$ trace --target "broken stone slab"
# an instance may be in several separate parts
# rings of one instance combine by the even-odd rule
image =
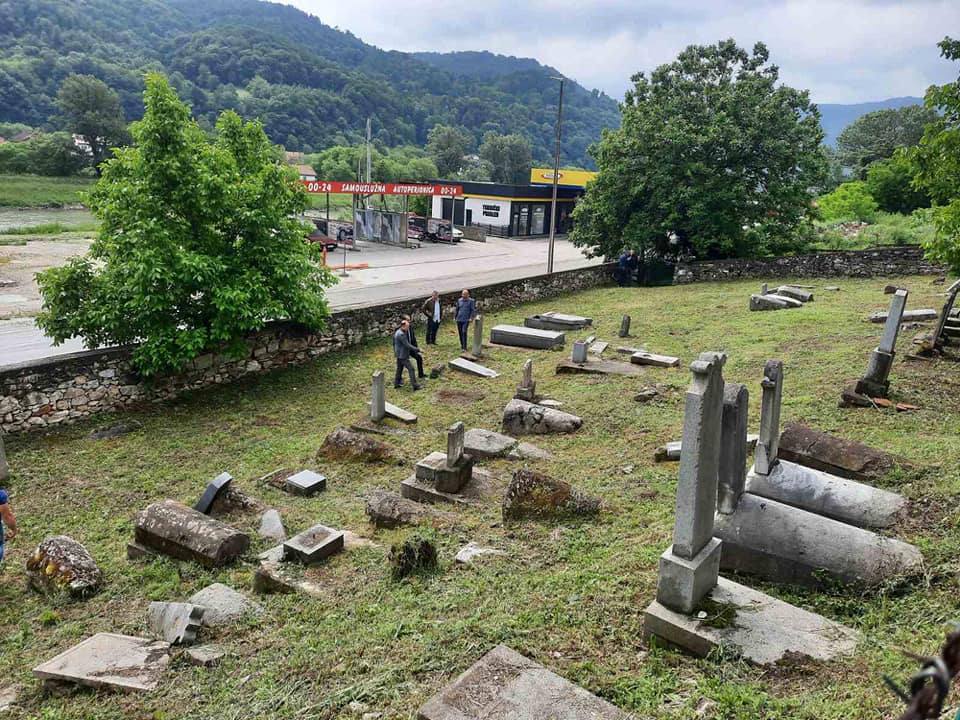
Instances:
[[[249,536],[230,526],[173,500],[164,500],[150,505],[139,513],[135,521],[135,541],[146,548],[178,559],[198,562],[207,567],[217,567],[233,562],[249,549],[250,540]]]
[[[624,338],[629,336],[631,323],[631,316],[624,314],[622,317],[620,327],[618,331],[618,337]]]
[[[447,522],[454,521],[451,516],[392,492],[377,489],[372,491],[366,499],[365,508],[366,514],[376,528],[393,528],[405,525],[416,525],[425,520],[439,520]]]
[[[655,354],[642,351],[634,352],[630,357],[630,361],[632,364],[653,366],[658,367],[676,367],[680,365],[680,359],[675,357]]]
[[[506,552],[492,548],[483,547],[474,542],[470,542],[458,551],[455,557],[455,562],[463,564],[473,564],[474,560],[486,556],[506,556]]]
[[[170,643],[110,633],[99,633],[32,669],[33,674],[42,680],[68,682],[95,688],[139,692],[155,690],[169,661]]]
[[[378,439],[365,434],[354,431],[342,426],[338,426],[328,434],[323,443],[318,454],[332,460],[362,460],[366,462],[381,462],[393,458],[393,452],[390,446]]]
[[[915,546],[852,525],[746,492],[741,497],[733,514],[716,514],[714,532],[722,542],[721,568],[758,576],[772,581],[817,586],[827,579],[860,585],[875,586],[894,578],[912,576],[922,571],[922,555]]]
[[[593,516],[599,513],[601,508],[600,499],[579,491],[565,481],[557,480],[537,471],[523,468],[514,472],[511,482],[504,496],[502,506],[502,515],[504,520],[531,518],[547,518]]]
[[[518,443],[516,439],[503,434],[479,428],[473,428],[465,432],[464,439],[464,451],[476,459],[486,459],[506,456]]]
[[[298,561],[305,565],[316,564],[344,549],[344,532],[318,524],[294,536],[283,543],[284,552],[283,559],[287,561]]]
[[[676,461],[680,460],[682,445],[682,441],[671,441],[660,447],[655,451],[654,458],[656,462]],[[747,451],[748,453],[754,450],[760,436],[756,434],[749,434],[747,437]]]
[[[840,408],[851,407],[874,407],[875,405],[871,398],[857,391],[857,385],[853,384],[844,388],[841,393],[841,398],[838,404]]]
[[[496,491],[493,485],[493,477],[488,473],[475,467],[472,471],[471,479],[456,493],[440,491],[432,482],[418,478],[415,474],[402,481],[400,489],[402,497],[416,502],[427,503],[475,504],[493,495]]]
[[[197,635],[201,627],[205,608],[190,603],[170,602],[151,602],[148,611],[148,624],[151,632],[168,643],[175,644],[189,645],[196,642]]]
[[[766,298],[786,303],[788,308],[797,308],[802,307],[804,303],[790,296],[781,294],[771,293],[763,296]]]
[[[506,457],[511,460],[528,460],[549,459],[553,456],[549,452],[543,449],[526,442],[519,442],[516,447],[509,451]]]
[[[67,535],[50,536],[40,543],[26,562],[26,573],[29,585],[39,592],[53,595],[63,593],[76,598],[92,595],[100,588],[102,581],[102,573],[96,562],[84,546]]]
[[[498,645],[419,709],[418,720],[629,720],[630,715],[505,646]]]
[[[526,317],[524,321],[524,326],[529,328],[564,331],[581,329],[592,325],[592,318],[550,311],[551,312]]]
[[[609,347],[609,343],[601,341],[591,343],[589,349],[590,353],[596,355],[600,355]]]
[[[195,504],[194,509],[205,514],[210,514],[211,509],[217,497],[228,490],[234,478],[228,472],[223,472],[216,477],[208,485],[199,501]]]
[[[498,325],[491,329],[490,342],[503,345],[539,349],[550,349],[563,347],[565,340],[565,336],[563,332],[544,330],[511,325]]]
[[[207,644],[189,648],[186,652],[186,657],[191,664],[201,667],[213,667],[219,664],[226,654],[226,650],[222,646],[214,644]]]
[[[389,418],[397,420],[405,424],[413,424],[417,423],[418,419],[417,415],[386,401],[384,405],[385,416]]]
[[[783,296],[794,299],[803,303],[811,302],[814,298],[813,293],[808,290],[796,286],[784,285],[778,287],[775,292],[777,296]]]
[[[264,512],[261,518],[261,523],[257,533],[262,537],[273,540],[279,543],[284,542],[287,538],[280,513],[275,509],[271,508]]]
[[[937,319],[939,313],[934,309],[919,309],[917,310],[906,310],[902,313],[901,322],[909,322],[913,321],[918,322],[931,321]],[[888,311],[879,311],[871,314],[869,320],[873,323],[885,323],[888,317]]]
[[[763,294],[753,294],[750,296],[749,307],[749,311],[768,311],[786,309],[790,308],[794,306],[787,302],[787,299],[771,295]]]
[[[591,357],[581,364],[575,362],[569,358],[565,358],[556,364],[556,374],[592,374],[611,375],[638,376],[642,374],[642,369],[637,366],[622,362]]]
[[[695,613],[684,614],[673,611],[656,601],[652,602],[645,612],[643,633],[645,637],[655,636],[698,657],[705,657],[717,647],[731,648],[753,664],[770,665],[788,657],[805,656],[822,662],[853,654],[860,637],[856,631],[720,576],[716,586],[707,596],[711,606],[708,615],[716,609],[731,615],[726,622],[708,616],[701,620]]]
[[[254,573],[253,582],[253,591],[258,594],[287,593],[302,593],[311,597],[322,598],[328,595],[328,589],[324,586],[306,579],[303,575],[303,567],[296,564],[283,562],[263,561]]]
[[[249,600],[245,595],[222,583],[214,583],[199,591],[188,599],[189,603],[206,608],[201,621],[204,627],[216,627],[231,624],[239,620],[247,613],[258,614],[263,613],[263,608]]]
[[[310,470],[304,470],[287,477],[284,483],[284,489],[291,494],[308,497],[313,495],[326,489],[327,482],[327,478],[320,474]]]
[[[615,349],[616,353],[621,354],[632,355],[638,353],[647,352],[642,348],[626,346],[617,346]]]
[[[880,479],[897,467],[906,468],[912,466],[908,460],[858,442],[835,436],[795,422],[785,424],[780,437],[779,458],[851,480],[868,481]]]
[[[545,434],[576,432],[583,424],[582,419],[572,414],[538,405],[513,398],[506,406],[503,415],[502,426],[503,432],[510,435]]]
[[[491,369],[479,364],[463,358],[454,358],[447,363],[450,369],[456,370],[473,375],[486,378],[494,378],[499,377],[499,373]]]
[[[382,370],[377,370],[372,377],[370,411],[370,420],[375,423],[380,422],[385,416],[385,399],[386,395],[384,374]]]
[[[438,491],[445,493],[458,493],[472,476],[473,458],[467,455],[462,456],[454,467],[449,467],[447,453],[433,452],[418,462],[415,467],[415,475],[417,479],[433,484]]]
[[[746,479],[747,492],[860,527],[888,527],[894,524],[906,505],[906,499],[898,494],[797,464],[782,459],[764,476],[751,470]]]

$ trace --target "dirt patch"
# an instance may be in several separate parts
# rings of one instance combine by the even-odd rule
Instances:
[[[442,402],[452,405],[465,405],[485,399],[485,394],[479,391],[472,390],[450,389],[441,389],[437,394],[437,399]]]
[[[948,520],[960,513],[960,495],[925,494],[921,497],[910,498],[904,510],[898,523],[898,528],[900,532],[923,534],[948,524]]]
[[[0,245],[0,261],[3,265],[3,277],[11,283],[5,286],[9,289],[6,301],[0,301],[0,319],[32,316],[39,312],[41,304],[39,290],[34,279],[35,274],[47,269],[64,265],[69,258],[85,254],[90,247],[91,241],[86,239],[73,238],[53,240],[31,240],[23,245]]]

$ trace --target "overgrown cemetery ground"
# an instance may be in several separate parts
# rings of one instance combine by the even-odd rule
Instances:
[[[486,328],[552,309],[593,317],[597,339],[638,346],[683,359],[679,369],[644,367],[638,377],[553,374],[557,362],[571,353],[572,333],[563,352],[489,348],[484,363],[502,374],[490,380],[447,371],[418,393],[388,389],[387,400],[419,414],[419,422],[387,436],[403,463],[373,465],[317,459],[317,451],[330,429],[362,419],[374,370],[394,371],[387,339],[309,364],[128,414],[144,426],[132,434],[105,440],[87,439],[88,432],[107,418],[44,435],[8,437],[12,500],[23,526],[0,573],[0,684],[19,684],[23,718],[328,718],[382,712],[384,718],[412,718],[419,706],[494,646],[501,642],[641,718],[872,718],[894,716],[898,702],[880,680],[883,672],[904,680],[917,669],[897,648],[932,654],[943,640],[944,622],[960,617],[960,366],[954,362],[903,362],[913,331],[901,332],[891,397],[920,407],[915,412],[837,408],[841,387],[862,374],[882,329],[866,317],[889,304],[882,287],[891,282],[910,288],[908,308],[940,307],[942,286],[925,277],[814,281],[815,302],[787,312],[747,312],[747,299],[760,282],[717,283],[650,289],[607,287],[485,316]],[[885,483],[911,499],[909,516],[890,532],[922,549],[928,569],[925,578],[865,592],[841,586],[812,591],[743,579],[750,585],[860,630],[864,639],[853,658],[822,665],[800,660],[763,671],[724,653],[701,661],[641,641],[643,610],[655,594],[658,557],[671,542],[678,465],[652,462],[655,448],[680,436],[689,363],[705,350],[726,351],[725,380],[745,383],[750,391],[750,433],[758,428],[761,373],[768,358],[781,358],[785,366],[783,422],[794,420],[905,456],[927,468],[918,476],[890,476]],[[327,590],[322,599],[290,594],[258,597],[267,612],[239,626],[209,634],[230,648],[222,665],[208,670],[175,658],[158,690],[142,697],[90,693],[45,697],[29,669],[98,631],[143,634],[150,600],[182,600],[214,581],[249,593],[256,555],[271,544],[256,535],[261,512],[233,516],[229,521],[256,539],[247,561],[221,571],[165,559],[137,565],[125,559],[137,510],[166,497],[193,504],[210,479],[225,469],[235,477],[235,487],[278,510],[293,533],[320,522],[368,537],[376,544],[342,553],[307,573]],[[445,429],[456,421],[494,430],[530,356],[538,389],[585,419],[579,433],[534,439],[553,456],[530,464],[605,499],[600,518],[575,522],[502,522],[499,503],[445,509],[456,517],[450,525],[373,531],[364,514],[364,498],[375,487],[395,491],[420,457],[445,447]],[[46,535],[65,533],[85,544],[106,574],[105,588],[89,600],[57,603],[24,588],[25,558]],[[391,581],[386,556],[390,546],[418,532],[434,539],[442,555],[438,572]],[[313,468],[328,476],[328,490],[310,498],[288,495],[256,479],[278,468]],[[427,366],[446,362],[457,353],[455,326],[443,323],[439,348],[426,349]],[[471,541],[507,552],[466,566],[453,563],[456,551]],[[483,464],[506,483],[516,463],[500,460]],[[631,340],[617,342],[621,314],[632,315]],[[633,395],[648,385],[660,390],[654,402],[636,403]]]

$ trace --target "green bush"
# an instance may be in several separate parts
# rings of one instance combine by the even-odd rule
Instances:
[[[900,153],[891,158],[873,162],[867,169],[866,186],[872,197],[876,200],[880,210],[891,213],[909,214],[915,210],[930,207],[930,196],[924,191],[913,188],[914,169],[909,160]]]
[[[871,195],[865,182],[856,181],[843,184],[833,192],[823,196],[818,201],[818,205],[822,218],[828,222],[836,222],[855,221],[872,222],[876,217],[878,209],[878,204]]]
[[[83,156],[78,152],[69,133],[57,132],[38,134],[26,142],[14,143],[10,142],[0,145],[0,174],[31,174],[45,176],[68,176],[77,174],[85,164]]]

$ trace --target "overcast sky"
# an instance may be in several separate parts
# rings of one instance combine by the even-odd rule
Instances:
[[[651,69],[672,59],[689,43],[708,44],[729,37],[748,48],[760,39],[769,47],[772,61],[781,67],[781,80],[794,87],[808,89],[818,103],[851,103],[909,95],[920,96],[930,84],[956,80],[959,67],[940,58],[936,43],[946,35],[960,37],[960,0],[649,0],[498,0],[452,3],[431,0],[287,0],[292,4],[381,48],[408,51],[482,50],[537,59],[590,88],[598,88],[620,100],[633,72]]]

